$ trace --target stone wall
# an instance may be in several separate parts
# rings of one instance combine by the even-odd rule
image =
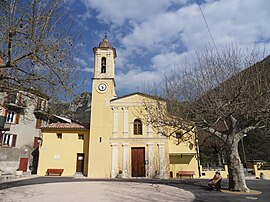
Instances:
[[[33,149],[27,148],[29,147],[19,148],[21,149],[16,148],[4,147],[0,147],[0,171],[1,169],[3,173],[11,173],[11,174],[15,173],[16,169],[19,168],[20,158],[28,158],[30,163],[32,160],[32,156],[31,154]],[[29,164],[28,162],[28,166],[29,168]]]

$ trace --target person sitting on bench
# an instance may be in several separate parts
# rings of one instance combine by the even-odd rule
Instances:
[[[215,174],[212,179],[208,182],[208,186],[212,189],[216,188],[219,192],[221,188],[221,184],[222,178],[219,171],[216,171]]]

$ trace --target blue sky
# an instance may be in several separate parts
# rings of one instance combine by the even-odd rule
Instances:
[[[81,40],[85,42],[81,55],[76,60],[82,76],[86,78],[87,84],[82,90],[91,92],[91,79],[93,75],[93,55],[92,48],[98,45],[103,38],[106,31],[108,32],[108,38],[112,46],[116,48],[118,57],[116,59],[116,81],[117,93],[119,96],[141,90],[149,83],[160,81],[169,69],[179,65],[183,59],[188,58],[196,48],[211,44],[212,42],[198,5],[197,2],[200,4],[217,47],[220,48],[227,45],[234,44],[245,47],[262,46],[268,51],[270,48],[270,0],[221,0],[217,1],[213,0],[160,0],[65,0],[69,2],[69,8],[73,19],[76,23],[81,35]]]

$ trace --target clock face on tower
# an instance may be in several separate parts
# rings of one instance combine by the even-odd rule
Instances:
[[[98,85],[98,90],[103,92],[104,91],[105,91],[107,87],[106,84],[102,83]]]

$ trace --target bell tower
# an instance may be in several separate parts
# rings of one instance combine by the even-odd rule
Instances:
[[[93,48],[94,56],[94,77],[92,80],[92,95],[91,106],[90,129],[89,148],[88,177],[94,178],[99,177],[110,177],[111,167],[111,151],[110,138],[112,135],[112,127],[113,114],[112,110],[110,106],[110,100],[116,98],[115,87],[115,66],[116,50],[110,44],[108,40],[106,34],[104,38],[100,43],[98,47]]]
[[[93,47],[94,57],[94,79],[100,79],[104,78],[109,79],[114,79],[115,59],[117,57],[115,48],[111,47],[111,46],[107,38],[107,37],[106,33],[105,36],[102,42],[100,42],[99,46],[94,48]]]

